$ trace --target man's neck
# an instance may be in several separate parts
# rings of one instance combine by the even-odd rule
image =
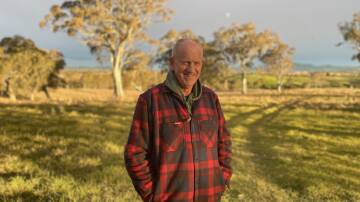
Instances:
[[[191,94],[192,90],[192,88],[188,89],[182,89],[182,91],[185,97]]]

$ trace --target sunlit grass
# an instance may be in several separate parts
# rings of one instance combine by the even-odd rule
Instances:
[[[70,200],[77,201],[127,201],[131,199],[138,199],[132,188],[124,167],[123,156],[123,146],[126,140],[134,103],[130,102],[125,102],[120,105],[111,104],[97,105],[87,105],[81,104],[65,105],[43,104],[1,104],[0,121],[0,201],[15,201],[21,199],[25,201],[66,201]]]
[[[360,201],[360,106],[359,91],[352,92],[335,90],[330,93],[326,90],[306,90],[294,92],[289,91],[286,96],[278,96],[274,94],[260,93],[254,94],[252,103],[250,96],[236,96],[229,94],[223,94],[222,98],[224,111],[227,116],[233,139],[235,176],[232,180],[232,189],[225,196],[225,201]],[[240,106],[245,106],[251,103],[250,110],[242,110]],[[239,109],[233,107],[235,98]],[[259,100],[267,100],[263,104]]]
[[[273,91],[252,91],[246,96],[235,93],[219,93],[223,108],[233,140],[233,161],[234,173],[231,183],[231,188],[224,194],[223,201],[360,201],[360,90],[331,89],[322,90],[304,90],[288,91],[282,96]],[[4,99],[0,101],[0,144],[0,201],[139,201],[124,167],[123,152],[128,133],[137,94],[133,92],[130,96],[122,100],[113,99],[110,91],[98,92],[84,90],[79,94],[72,90],[59,90],[51,102],[46,101],[39,95],[35,104],[25,101],[14,103]]]

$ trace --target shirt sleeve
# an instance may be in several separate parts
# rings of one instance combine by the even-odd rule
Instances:
[[[219,137],[218,152],[219,165],[220,164],[225,182],[225,183],[229,188],[230,179],[232,174],[231,159],[232,154],[231,147],[231,139],[230,134],[228,131],[226,127],[225,120],[220,104],[218,97],[216,95],[216,105],[218,113],[219,119],[219,129],[218,133]]]
[[[127,143],[124,150],[124,156],[126,168],[129,175],[135,188],[135,189],[144,201],[150,201],[152,197],[152,188],[153,184],[152,179],[151,168],[149,158],[149,121],[147,104],[145,100],[140,96],[137,102],[129,135]]]

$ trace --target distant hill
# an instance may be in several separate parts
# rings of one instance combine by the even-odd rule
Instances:
[[[295,71],[306,71],[310,72],[321,71],[340,72],[338,71],[359,71],[360,69],[360,65],[358,66],[346,66],[328,65],[315,65],[311,64],[295,63],[294,70]]]
[[[300,63],[295,63],[294,67],[294,71],[300,72],[304,71],[311,72],[323,71],[334,72],[342,72],[347,71],[345,72],[352,71],[360,71],[360,63],[359,66],[348,66],[328,65],[319,65]],[[107,71],[111,70],[111,67],[91,66],[83,66],[71,67],[68,66],[64,69],[71,70],[77,70],[81,71],[88,70],[92,70]]]

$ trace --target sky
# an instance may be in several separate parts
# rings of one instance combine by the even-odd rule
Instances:
[[[220,28],[229,26],[233,23],[246,23],[251,22],[255,23],[258,32],[269,29],[278,34],[284,42],[295,48],[294,60],[298,63],[309,63],[317,65],[337,65],[360,66],[359,62],[350,60],[354,50],[348,45],[338,47],[335,45],[342,41],[342,37],[338,27],[339,23],[352,20],[353,13],[360,11],[360,0],[245,0],[169,0],[167,6],[175,11],[171,21],[166,23],[152,23],[147,31],[153,38],[159,38],[170,29],[175,29],[179,31],[189,28],[199,35],[204,36],[207,40],[211,40],[214,32]],[[88,48],[79,42],[63,33],[52,33],[49,27],[42,29],[38,26],[40,21],[48,12],[51,6],[55,4],[61,4],[62,0],[0,0],[0,39],[17,34],[33,40],[39,47],[49,49],[58,49],[64,54],[67,66],[105,66],[96,62],[95,57],[90,54]]]

